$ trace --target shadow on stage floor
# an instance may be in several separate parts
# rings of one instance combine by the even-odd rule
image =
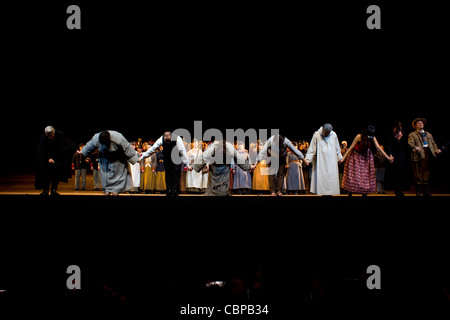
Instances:
[[[2,260],[0,289],[8,289],[2,299],[60,300],[69,305],[108,303],[115,305],[132,305],[134,309],[151,308],[171,314],[167,318],[178,316],[182,307],[188,304],[198,306],[231,303],[245,304],[268,303],[271,313],[264,318],[277,319],[283,314],[295,314],[308,311],[323,312],[338,306],[346,313],[362,306],[380,309],[405,304],[414,307],[419,303],[445,301],[444,289],[448,287],[449,273],[446,261],[448,213],[445,209],[448,204],[448,197],[419,198],[371,197],[286,197],[282,198],[260,197],[236,197],[220,198],[198,197],[128,197],[78,196],[44,197],[29,195],[0,195],[3,210],[0,219],[3,240],[1,244]],[[66,270],[69,265],[79,265],[82,276],[82,289],[77,291],[66,290]],[[367,269],[372,264],[381,268],[382,290],[367,290]],[[225,281],[226,287],[206,287],[207,281]]]

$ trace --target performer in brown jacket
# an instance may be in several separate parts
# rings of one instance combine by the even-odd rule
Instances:
[[[432,135],[428,132],[423,130],[427,120],[423,118],[417,118],[412,123],[412,125],[415,130],[408,135],[408,143],[412,150],[411,157],[413,172],[415,181],[416,193],[417,196],[421,196],[423,191],[423,196],[431,196],[429,189],[429,182],[430,170],[429,161],[431,156],[435,157],[442,152],[437,146]]]

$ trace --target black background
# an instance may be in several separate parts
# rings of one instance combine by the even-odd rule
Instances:
[[[444,8],[440,2],[366,1],[301,2],[285,4],[270,2],[196,2],[145,4],[127,1],[60,1],[42,3],[15,2],[2,7],[3,56],[1,129],[2,139],[1,174],[33,171],[36,142],[47,124],[63,131],[76,143],[85,142],[104,128],[117,130],[130,140],[158,138],[166,128],[192,128],[194,120],[203,120],[203,128],[279,129],[291,140],[309,139],[324,122],[331,122],[340,139],[349,141],[368,124],[375,124],[380,142],[387,135],[393,120],[400,119],[408,132],[412,120],[419,116],[428,118],[427,129],[432,132],[439,145],[447,141],[448,30]],[[334,302],[316,310],[340,311],[346,315],[364,300],[371,310],[387,310],[394,305],[397,311],[415,310],[439,296],[442,284],[448,277],[445,261],[446,236],[445,198],[429,200],[343,199],[298,198],[276,199],[247,198],[217,199],[183,197],[175,203],[160,197],[155,199],[122,197],[111,199],[68,196],[58,200],[29,198],[3,197],[3,205],[9,208],[1,218],[7,241],[3,243],[5,262],[2,267],[10,276],[6,283],[11,286],[11,297],[32,298],[44,303],[70,300],[64,287],[67,264],[79,264],[82,269],[84,289],[107,284],[125,293],[129,299],[149,313],[179,310],[171,304],[198,301],[193,288],[206,279],[244,273],[256,263],[264,265],[272,288],[271,304],[277,316],[284,311],[290,315],[296,314],[298,303],[304,312],[307,301],[291,279],[306,281],[313,271],[335,280],[362,274],[369,264],[379,264],[383,271],[383,290],[360,299],[350,289],[348,295],[337,289]],[[82,30],[67,30],[65,9],[71,4],[77,4],[81,7]],[[371,3],[381,6],[382,30],[368,30],[366,9]],[[30,289],[27,274],[34,267],[36,288]],[[181,299],[166,299],[174,285]]]
[[[417,117],[426,117],[431,131],[439,144],[447,141],[445,109],[448,64],[446,38],[445,10],[439,3],[377,2],[382,12],[382,30],[367,30],[366,23],[368,2],[308,2],[300,4],[277,4],[268,2],[230,3],[191,3],[145,4],[129,2],[76,2],[82,11],[82,30],[67,30],[66,1],[54,3],[19,3],[5,8],[4,31],[4,54],[2,129],[9,136],[4,142],[4,149],[31,156],[44,127],[50,124],[69,135],[76,144],[88,141],[95,133],[105,129],[113,129],[123,133],[129,140],[158,138],[164,129],[186,128],[193,131],[193,120],[203,120],[203,128],[236,129],[266,129],[277,128],[292,140],[310,140],[313,132],[326,122],[332,123],[340,139],[351,142],[356,134],[369,124],[375,124],[380,141],[388,132],[393,119],[403,120],[406,131],[412,130],[410,122]],[[2,156],[2,171],[32,166],[33,162],[18,156],[14,161]]]

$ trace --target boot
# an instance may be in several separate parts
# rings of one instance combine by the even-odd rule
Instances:
[[[420,184],[416,184],[415,187],[416,191],[416,195],[417,197],[421,197],[423,195],[422,192],[422,185]]]
[[[431,197],[432,195],[429,190],[429,184],[424,184],[423,187],[423,191],[424,197]]]
[[[42,196],[48,196],[49,194],[49,190],[47,189],[45,189],[42,191],[43,192],[39,194]]]
[[[59,192],[58,194],[56,190],[52,189],[51,192],[51,196],[60,196],[60,195]]]

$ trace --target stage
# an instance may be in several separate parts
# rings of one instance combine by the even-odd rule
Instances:
[[[58,186],[59,196],[39,196],[41,190],[34,190],[34,174],[13,174],[37,169],[36,149],[47,125],[63,132],[77,147],[90,141],[95,134],[107,130],[118,130],[128,141],[156,141],[167,130],[187,129],[187,143],[194,137],[197,122],[201,120],[200,141],[221,140],[206,133],[217,128],[224,138],[227,130],[258,131],[258,139],[267,140],[261,133],[276,129],[291,141],[310,141],[317,129],[329,122],[340,141],[347,141],[349,148],[357,135],[373,124],[377,141],[389,151],[393,136],[393,122],[401,122],[408,176],[413,172],[409,162],[411,148],[406,144],[415,118],[426,118],[425,131],[431,133],[439,148],[448,145],[448,119],[443,112],[448,96],[448,82],[442,75],[448,74],[448,12],[435,5],[402,3],[394,1],[377,3],[381,13],[381,29],[369,29],[371,2],[307,2],[277,5],[213,3],[154,5],[77,1],[81,11],[81,29],[67,28],[72,16],[64,0],[57,5],[34,1],[34,5],[15,2],[3,9],[6,40],[3,94],[2,120],[3,152],[0,162],[0,305],[3,310],[12,305],[17,318],[32,318],[21,314],[29,311],[34,318],[42,309],[67,308],[57,316],[61,319],[80,311],[80,318],[93,313],[79,306],[101,306],[101,318],[118,315],[116,306],[130,306],[122,319],[207,319],[207,315],[182,315],[183,307],[212,307],[224,311],[227,305],[267,305],[269,313],[238,318],[263,319],[380,319],[401,314],[401,318],[417,318],[419,309],[427,311],[427,319],[450,318],[430,315],[439,305],[450,305],[449,221],[450,172],[448,148],[432,162],[431,198],[416,197],[413,188],[398,198],[393,193],[323,197],[309,194],[278,197],[250,194],[219,198],[187,193],[171,199],[163,194],[121,194],[117,197],[105,197],[101,191],[93,191],[92,172],[88,172],[87,191],[75,191],[73,179]],[[81,271],[81,290],[67,289],[68,266],[78,266]],[[378,266],[381,271],[381,289],[371,290],[367,288],[368,266]],[[235,319],[231,315],[215,312],[211,319]]]
[[[42,190],[36,190],[34,187],[34,174],[17,174],[15,175],[10,175],[0,178],[0,195],[39,195]],[[58,187],[58,193],[62,195],[71,196],[103,196],[103,192],[99,191],[93,191],[94,187],[92,174],[88,173],[86,177],[86,191],[74,190],[74,176],[66,183],[60,183]],[[142,192],[140,193],[132,193],[134,194],[124,193],[120,194],[120,196],[147,197],[156,197],[165,196],[165,194],[157,193],[151,193],[147,194]],[[442,197],[450,197],[450,192],[442,188],[434,189],[433,196]],[[253,193],[247,194],[232,194],[236,197],[271,197],[267,193],[260,195]],[[394,191],[385,191],[387,194],[379,194],[375,193],[368,196],[372,197],[395,197]],[[308,192],[307,194],[295,195],[286,194],[285,197],[297,197],[301,198],[306,197],[319,197]],[[182,193],[179,197],[194,197],[203,196],[203,194],[189,193]],[[403,192],[407,197],[414,196],[415,198],[415,192],[411,190]],[[348,197],[348,194],[340,194],[332,197]],[[358,197],[362,195],[354,194],[353,196]]]
[[[60,183],[60,197],[42,197],[34,188],[31,174],[1,179],[0,198],[3,210],[0,218],[2,259],[0,289],[7,290],[0,298],[36,301],[65,301],[71,307],[103,303],[132,306],[136,310],[146,310],[167,315],[166,319],[174,318],[185,319],[179,312],[188,305],[199,307],[232,304],[267,304],[271,314],[258,318],[273,319],[298,314],[336,312],[336,307],[345,315],[355,314],[363,308],[376,309],[382,314],[391,309],[401,311],[401,305],[422,306],[427,303],[446,302],[443,291],[447,287],[450,276],[447,260],[448,244],[448,194],[440,193],[426,199],[416,197],[411,193],[400,199],[389,193],[385,195],[323,197],[308,195],[276,197],[249,195],[226,197],[183,195],[177,198],[146,194],[105,197],[101,192],[73,190],[73,183]],[[72,264],[81,268],[81,290],[75,292],[66,289],[67,269]],[[371,265],[380,266],[382,289],[373,291],[366,288],[367,268]],[[226,287],[206,288],[207,281],[225,281]],[[30,277],[39,291],[30,288]],[[88,178],[87,189],[93,188]]]

